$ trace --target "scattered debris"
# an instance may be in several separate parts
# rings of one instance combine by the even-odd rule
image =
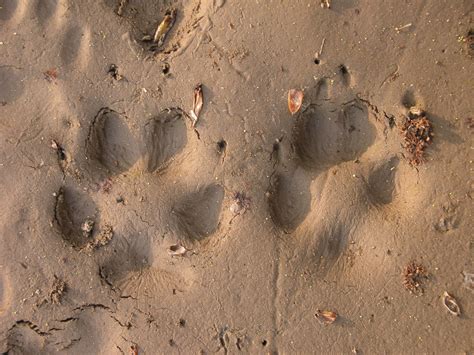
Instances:
[[[111,226],[107,224],[101,230],[98,236],[93,240],[88,243],[85,248],[86,250],[91,251],[102,246],[104,246],[108,244],[113,237],[114,234],[112,226]]]
[[[110,64],[109,68],[107,72],[113,79],[119,81],[123,79],[123,77],[120,73],[119,75],[118,66],[115,64]]]
[[[336,313],[332,311],[324,310],[322,311],[318,309],[315,314],[316,317],[321,324],[329,325],[335,322],[337,318],[337,314]]]
[[[411,293],[417,294],[419,295],[423,293],[423,289],[421,285],[422,281],[428,278],[428,275],[424,267],[420,264],[418,264],[414,261],[413,261],[406,265],[402,274],[403,278],[403,286]]]
[[[290,89],[288,93],[288,107],[291,114],[293,115],[300,110],[303,100],[304,95],[303,91],[294,89]]]
[[[55,68],[51,68],[44,72],[43,74],[46,80],[51,83],[52,82],[54,82],[57,78],[58,74],[57,73],[57,69]]]
[[[168,250],[169,255],[173,257],[174,256],[185,256],[188,250],[183,246],[178,244],[174,244],[176,245],[171,245]]]
[[[99,188],[100,192],[105,193],[109,193],[112,187],[112,180],[111,178],[107,178],[99,182]]]
[[[474,291],[474,273],[468,273],[464,272],[464,277],[463,286],[472,291]]]
[[[61,145],[56,141],[55,140],[51,140],[51,149],[52,147],[55,151],[56,150],[58,156],[58,160],[62,161],[66,160],[66,155],[65,151]]]
[[[176,9],[169,9],[165,12],[165,16],[164,18],[157,28],[153,38],[153,42],[157,44],[159,48],[163,45],[165,40],[168,33],[171,29],[175,21],[177,12]]]
[[[443,295],[443,303],[450,313],[456,316],[460,316],[461,313],[459,305],[457,303],[456,299],[445,291]]]
[[[203,104],[203,99],[202,86],[201,84],[197,84],[194,89],[193,96],[193,108],[190,112],[193,128],[196,124],[198,120]]]
[[[315,55],[314,63],[318,65],[320,64],[321,60],[320,60],[323,50],[326,38],[323,38],[320,48],[319,52],[316,52]]]
[[[331,0],[321,0],[321,4],[320,4],[322,8],[328,8],[328,10],[331,6]]]
[[[408,117],[404,117],[404,121],[401,126],[401,133],[404,140],[403,145],[409,155],[408,159],[411,165],[416,166],[422,164],[424,161],[424,153],[427,145],[432,143],[433,133],[433,128],[424,111],[417,108],[412,107],[409,112]]]
[[[234,202],[232,203],[230,207],[230,211],[235,215],[239,215],[245,213],[250,207],[250,205],[251,199],[246,196],[245,192],[235,192],[233,198]]]
[[[398,33],[400,33],[401,30],[409,28],[412,26],[412,23],[408,23],[408,24],[403,25],[399,27],[395,27],[395,31]]]
[[[81,228],[84,237],[87,238],[91,237],[95,223],[95,221],[89,218],[82,223]]]
[[[49,295],[49,299],[52,304],[59,304],[61,303],[61,299],[63,295],[66,291],[67,290],[67,286],[65,282],[57,277],[58,276],[54,275],[54,281]]]
[[[138,353],[138,346],[135,344],[134,344],[130,346],[130,349],[131,355],[138,355],[139,351]]]

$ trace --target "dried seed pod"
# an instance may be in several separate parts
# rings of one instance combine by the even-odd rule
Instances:
[[[299,111],[303,102],[303,99],[304,95],[303,91],[295,89],[290,89],[288,93],[288,106],[289,110],[292,115]]]
[[[316,317],[320,322],[321,323],[326,325],[334,323],[337,318],[337,314],[336,313],[332,311],[324,310],[322,311],[318,309],[315,315]]]
[[[456,316],[460,316],[461,313],[459,305],[457,303],[456,299],[445,291],[443,295],[443,303],[450,313]]]
[[[166,11],[164,19],[162,21],[157,28],[153,38],[153,42],[158,44],[159,48],[163,45],[165,39],[168,33],[172,27],[175,21],[176,17],[176,9],[170,9]]]
[[[203,99],[202,86],[201,84],[197,84],[194,89],[193,96],[193,108],[190,112],[190,115],[193,122],[192,123],[193,127],[195,127],[199,117],[199,115],[203,106]]]
[[[178,244],[174,244],[176,245],[171,245],[168,250],[169,255],[172,256],[184,256],[187,252],[188,250],[184,247]]]

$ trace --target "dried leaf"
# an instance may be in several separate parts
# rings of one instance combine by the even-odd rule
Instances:
[[[158,44],[159,47],[163,45],[166,36],[172,27],[175,21],[176,17],[176,9],[170,9],[166,11],[165,16],[161,23],[159,25],[155,33],[153,38],[153,42]]]
[[[303,91],[295,89],[291,89],[288,93],[288,106],[289,110],[292,115],[299,111],[303,102],[303,99],[304,95]]]
[[[168,252],[170,256],[185,256],[188,250],[184,247],[182,245],[176,244],[170,246]]]
[[[322,311],[318,309],[315,315],[316,317],[320,322],[320,323],[328,325],[334,323],[337,318],[337,314],[336,313],[332,311],[324,310]]]
[[[198,83],[194,89],[193,98],[193,108],[190,112],[190,114],[193,122],[192,124],[194,128],[198,120],[203,104],[203,100],[202,85]]]
[[[133,355],[138,355],[138,346],[135,344],[131,346],[130,349],[130,354]]]
[[[461,313],[459,305],[457,303],[456,299],[445,291],[443,295],[443,303],[450,313],[456,316],[460,316]]]
[[[43,73],[45,78],[48,82],[54,82],[57,78],[58,74],[57,73],[57,69],[55,68],[51,68]]]

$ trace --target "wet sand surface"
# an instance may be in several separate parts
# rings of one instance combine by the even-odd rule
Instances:
[[[146,354],[441,353],[474,353],[474,308],[473,163],[473,9],[472,1],[402,0],[331,0],[327,9],[320,1],[132,0],[69,1],[65,0],[0,0],[0,186],[3,197],[0,212],[0,350],[9,354]],[[302,90],[303,104],[294,115],[288,111],[288,90]],[[192,113],[194,92],[201,87],[203,106]]]

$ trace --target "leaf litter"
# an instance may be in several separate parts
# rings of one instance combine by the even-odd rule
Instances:
[[[304,95],[303,91],[295,89],[290,89],[288,92],[288,107],[291,114],[293,115],[299,111],[302,105],[303,101]]]
[[[335,312],[327,310],[320,310],[318,309],[315,314],[316,317],[321,324],[327,325],[331,324],[335,322],[338,316]]]
[[[201,85],[200,83],[195,86],[193,94],[193,107],[191,111],[190,110],[190,114],[192,121],[192,126],[195,127],[197,123],[199,116],[203,106],[203,100],[202,83]]]
[[[404,140],[403,145],[408,154],[408,159],[411,165],[416,166],[421,164],[425,161],[424,154],[427,146],[432,143],[433,133],[433,128],[431,123],[427,117],[426,112],[417,108],[412,107],[407,117],[404,117],[401,127],[401,134]]]
[[[406,265],[402,274],[403,280],[403,287],[411,293],[419,295],[423,294],[422,281],[428,278],[428,274],[426,270],[423,265],[419,264],[413,261]]]

